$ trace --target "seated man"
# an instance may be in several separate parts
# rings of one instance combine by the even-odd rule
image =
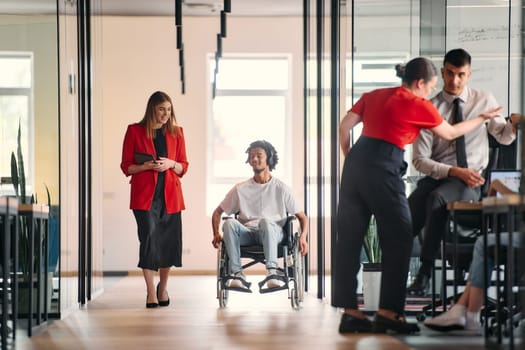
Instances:
[[[413,145],[412,161],[415,168],[426,176],[418,182],[417,187],[408,198],[413,222],[413,234],[418,235],[424,226],[424,233],[420,257],[421,265],[415,279],[407,289],[408,295],[420,296],[425,294],[428,287],[432,267],[440,248],[440,243],[446,233],[447,215],[447,203],[457,201],[478,201],[481,196],[481,187],[485,181],[482,175],[488,164],[489,146],[487,132],[499,143],[509,145],[515,138],[516,126],[520,119],[518,114],[512,114],[508,123],[502,115],[494,118],[453,142],[445,141],[435,137],[429,132],[422,131]],[[493,95],[489,92],[470,88],[467,84],[471,74],[471,57],[464,49],[453,49],[446,53],[441,71],[444,85],[442,91],[431,99],[442,115],[451,123],[457,120],[468,120],[475,117],[485,108],[498,105]]]
[[[246,152],[248,156],[246,163],[249,163],[253,170],[253,177],[234,186],[215,210],[212,215],[213,245],[217,249],[222,239],[229,259],[229,266],[232,278],[228,280],[228,287],[241,290],[245,289],[249,290],[249,285],[242,270],[240,251],[240,246],[258,244],[263,246],[268,277],[267,276],[266,288],[271,289],[283,287],[284,283],[278,272],[278,245],[283,239],[283,228],[289,214],[294,214],[299,220],[301,231],[301,235],[299,239],[299,249],[303,256],[307,253],[308,245],[306,240],[307,234],[307,217],[298,207],[291,190],[286,184],[270,174],[277,164],[278,160],[277,152],[269,142],[261,140],[251,143]],[[236,214],[238,219],[227,219],[222,226],[223,234],[222,238],[219,229],[219,222],[223,212],[229,215]]]
[[[483,264],[484,248],[483,236],[479,236],[476,241],[473,252],[473,256],[466,286],[462,294],[454,306],[444,313],[431,319],[425,321],[424,324],[429,328],[440,331],[465,330],[464,335],[481,334],[480,312],[483,304],[484,296],[483,290],[484,282],[483,272],[484,268]],[[489,191],[489,195],[494,195],[498,192],[501,194],[508,194],[515,193],[506,186],[500,180],[496,180],[490,183]],[[489,276],[487,276],[487,282],[494,266],[493,249],[489,249],[489,254],[487,258]],[[513,234],[512,243],[513,247],[518,247],[523,240],[523,233],[517,232]],[[500,233],[500,245],[503,247],[509,245],[509,237],[508,233]],[[491,233],[487,235],[487,243],[489,247],[494,247],[496,240],[496,234]]]

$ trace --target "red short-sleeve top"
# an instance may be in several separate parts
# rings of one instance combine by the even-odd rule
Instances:
[[[439,113],[435,106],[427,99],[417,96],[403,87],[379,89],[363,94],[350,110],[362,117],[363,127],[362,135],[386,141],[404,149],[405,145],[413,143],[417,137],[421,129],[428,129],[433,128],[439,125],[443,122],[443,118]]]

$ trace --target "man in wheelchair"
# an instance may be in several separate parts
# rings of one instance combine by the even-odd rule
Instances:
[[[268,142],[263,140],[259,140],[251,143],[246,151],[248,157],[246,161],[253,169],[253,177],[234,186],[214,211],[212,217],[213,239],[212,243],[215,248],[219,248],[222,240],[229,259],[229,275],[225,286],[231,290],[250,291],[250,285],[247,281],[242,269],[240,246],[257,245],[262,245],[264,253],[267,276],[261,283],[261,291],[270,291],[282,289],[285,283],[278,265],[278,246],[283,238],[283,229],[289,214],[293,214],[298,218],[301,232],[298,242],[298,247],[303,257],[307,252],[307,218],[304,212],[300,210],[290,188],[284,183],[270,174],[278,162],[277,150]],[[223,236],[219,230],[219,224],[222,213],[235,216],[224,221],[222,226]]]

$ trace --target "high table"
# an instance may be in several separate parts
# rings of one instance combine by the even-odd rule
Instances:
[[[487,234],[490,227],[495,235],[495,245],[493,248],[494,260],[496,268],[502,264],[505,264],[505,274],[502,282],[499,271],[496,274],[496,279],[495,283],[496,291],[496,300],[495,312],[496,320],[495,329],[489,329],[488,318],[488,308],[484,308],[485,330],[485,343],[488,345],[502,345],[504,332],[508,339],[508,345],[510,349],[515,349],[515,334],[513,316],[513,309],[522,307],[519,302],[519,298],[514,295],[513,290],[516,279],[515,263],[515,248],[511,242],[513,242],[513,235],[517,234],[517,226],[522,223],[522,216],[525,206],[525,196],[518,194],[511,194],[498,197],[487,197],[482,200],[484,223],[483,238],[484,236],[485,257],[487,257],[489,252],[489,247],[487,247]],[[500,232],[508,232],[508,243],[504,251],[506,254],[506,262],[502,261],[501,253],[503,252],[500,242]],[[487,266],[487,259],[485,259],[485,287],[490,286],[491,281],[486,279],[488,275]],[[488,288],[485,288],[485,305],[488,305]],[[506,312],[509,314],[510,320],[505,317]],[[507,310],[503,309],[507,303]],[[523,286],[519,285],[520,292]],[[492,338],[495,334],[495,340]]]

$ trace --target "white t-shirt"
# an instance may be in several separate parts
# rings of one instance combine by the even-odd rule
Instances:
[[[283,182],[273,176],[267,183],[261,184],[255,182],[253,178],[237,184],[230,190],[221,203],[220,206],[227,215],[238,214],[238,220],[247,227],[257,227],[260,219],[265,218],[282,226],[284,225],[288,214],[292,215],[299,212],[297,203],[290,188]]]

